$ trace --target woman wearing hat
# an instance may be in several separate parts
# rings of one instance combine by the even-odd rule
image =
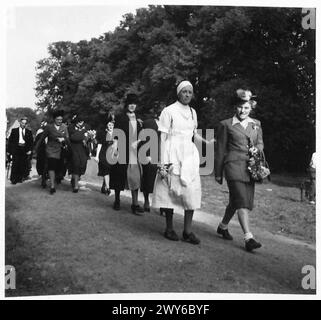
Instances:
[[[178,101],[163,109],[159,119],[158,130],[161,132],[160,137],[160,150],[161,166],[155,181],[153,197],[153,207],[160,208],[165,212],[166,218],[166,228],[164,234],[165,238],[175,241],[179,240],[178,236],[174,230],[173,225],[173,212],[184,211],[184,230],[182,235],[182,239],[187,242],[199,245],[200,241],[191,230],[192,221],[194,210],[200,208],[201,204],[201,185],[199,171],[199,153],[191,138],[202,139],[196,134],[197,122],[197,115],[194,109],[188,106],[193,96],[193,85],[188,81],[182,81],[177,88]]]
[[[69,136],[68,131],[66,125],[62,123],[64,114],[64,110],[58,110],[53,113],[53,117],[54,121],[52,124],[48,124],[45,128],[42,136],[39,140],[36,149],[36,151],[44,139],[48,137],[48,141],[46,145],[47,166],[50,180],[50,194],[54,194],[56,191],[55,185],[56,179],[56,175],[61,172],[62,161],[62,149],[69,144]]]
[[[111,165],[107,160],[107,152],[112,152],[112,148],[108,148],[114,144],[113,138],[114,120],[114,115],[109,115],[106,122],[105,127],[99,130],[97,136],[97,150],[95,158],[94,158],[97,163],[98,161],[98,176],[103,176],[103,181],[101,189],[101,193],[108,195],[110,194],[109,182]]]
[[[86,150],[87,130],[84,121],[80,116],[76,116],[73,120],[73,122],[68,128],[70,140],[71,152],[71,156],[70,169],[69,171],[72,175],[71,183],[73,188],[73,192],[77,193],[79,189],[79,182],[80,176],[84,174],[86,170],[88,157],[87,148]]]
[[[142,128],[142,124],[140,120],[136,118],[136,114],[135,113],[138,101],[138,97],[134,94],[128,94],[126,98],[125,104],[123,112],[115,117],[114,136],[117,145],[114,149],[118,148],[119,159],[120,161],[111,166],[110,175],[110,189],[115,190],[115,200],[113,208],[116,210],[120,210],[120,192],[126,188],[127,189],[131,190],[132,200],[131,210],[133,214],[140,215],[140,213],[144,211],[138,204],[138,193],[141,183],[141,166],[138,161],[137,153],[138,141],[138,135]],[[117,136],[117,131],[120,130],[124,133],[124,140]],[[123,160],[121,155],[125,155]]]
[[[248,154],[263,151],[263,143],[261,122],[249,116],[252,110],[256,105],[251,92],[247,90],[239,89],[235,92],[233,104],[235,107],[235,115],[231,118],[221,121],[218,129],[217,142],[217,150],[215,154],[215,178],[218,183],[222,184],[223,180],[223,170],[229,190],[229,203],[226,208],[224,217],[218,227],[217,231],[224,239],[229,240],[233,239],[228,230],[228,225],[233,216],[237,212],[240,225],[244,233],[245,247],[248,252],[261,247],[261,244],[255,240],[252,233],[250,232],[248,214],[253,209],[254,191],[255,183],[251,178],[248,169],[250,158]]]

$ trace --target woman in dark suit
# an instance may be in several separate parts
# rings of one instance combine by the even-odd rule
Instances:
[[[69,136],[67,126],[61,122],[63,122],[64,110],[58,110],[53,113],[54,123],[48,124],[45,128],[42,136],[39,140],[36,147],[37,152],[42,142],[48,137],[48,141],[46,145],[46,152],[49,176],[50,180],[50,194],[54,194],[56,191],[55,187],[56,177],[62,170],[62,149],[68,145],[69,145]]]
[[[245,247],[248,252],[261,247],[261,244],[255,240],[250,230],[249,225],[248,214],[253,208],[255,182],[251,179],[248,169],[250,158],[249,153],[263,152],[263,143],[261,122],[248,116],[257,103],[252,98],[251,92],[247,90],[238,89],[234,98],[234,105],[236,109],[235,115],[231,118],[221,121],[218,129],[217,142],[217,150],[215,156],[215,178],[218,183],[222,184],[223,180],[223,170],[226,178],[229,191],[229,203],[226,208],[224,217],[218,227],[217,231],[224,239],[229,240],[233,239],[228,230],[228,224],[236,211],[241,226],[244,233]]]
[[[76,116],[74,120],[74,124],[71,124],[68,129],[69,136],[71,149],[71,153],[70,172],[72,176],[71,182],[74,193],[77,193],[79,189],[79,180],[81,175],[85,174],[86,169],[87,165],[88,155],[86,147],[87,139],[87,130],[83,120],[80,116]]]
[[[140,213],[144,211],[138,204],[138,193],[141,183],[141,166],[138,161],[137,151],[139,142],[138,137],[139,133],[142,129],[142,124],[140,120],[136,118],[135,110],[136,110],[138,98],[135,94],[128,94],[125,103],[124,112],[115,117],[114,133],[115,143],[116,147],[112,147],[118,150],[118,163],[111,165],[110,176],[110,189],[115,190],[115,200],[113,208],[116,210],[120,210],[120,192],[125,189],[131,190],[132,196],[132,202],[131,209],[133,214],[140,215]]]

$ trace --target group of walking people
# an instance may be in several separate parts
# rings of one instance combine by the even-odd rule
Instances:
[[[165,217],[165,225],[164,237],[173,241],[181,240],[197,245],[201,241],[192,230],[192,222],[195,209],[201,208],[201,187],[199,154],[194,141],[199,140],[214,147],[214,139],[207,141],[197,133],[198,124],[196,110],[189,105],[193,97],[193,85],[188,81],[182,81],[177,87],[177,101],[166,107],[152,119],[142,121],[135,115],[138,104],[138,97],[134,94],[127,94],[123,112],[106,120],[105,128],[97,133],[98,148],[94,158],[98,163],[98,175],[103,177],[101,192],[108,195],[114,190],[113,210],[121,210],[120,194],[124,189],[131,190],[131,212],[137,216],[149,211],[151,206],[158,209]],[[225,240],[234,240],[228,229],[230,221],[236,212],[244,234],[245,248],[248,252],[260,248],[261,244],[256,240],[250,230],[249,221],[249,214],[253,207],[255,183],[251,178],[248,169],[250,158],[249,154],[263,151],[262,127],[259,121],[249,116],[256,104],[250,91],[239,89],[234,94],[234,103],[235,113],[230,118],[220,122],[216,139],[217,145],[214,164],[216,181],[221,184],[225,175],[229,191],[229,201],[223,218],[217,229],[217,233]],[[86,127],[82,118],[76,118],[71,126],[64,125],[62,111],[58,111],[54,113],[54,123],[45,126],[36,144],[37,150],[44,142],[46,153],[48,174],[50,179],[50,195],[56,192],[56,175],[61,170],[64,145],[71,146],[71,180],[73,192],[79,192],[79,178],[85,173],[88,156],[84,147],[86,143]],[[156,157],[152,149],[153,142],[141,139],[141,132],[148,129],[154,130],[158,139]],[[175,231],[173,217],[175,212],[184,212],[184,225],[181,238]],[[149,143],[150,147],[145,149],[146,161],[141,163],[138,151]],[[144,194],[144,204],[142,208],[138,202],[138,193],[140,189]],[[125,140],[121,136],[120,131],[124,134]],[[149,197],[152,193],[152,205]]]

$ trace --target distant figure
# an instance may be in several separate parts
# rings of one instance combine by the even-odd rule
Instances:
[[[316,198],[316,154],[315,151],[312,155],[311,160],[309,166],[309,176],[311,184],[311,190],[310,199],[309,199],[311,204],[315,204]]]
[[[63,122],[64,110],[58,110],[53,112],[53,117],[54,121],[52,124],[48,124],[45,128],[42,136],[37,143],[36,148],[37,152],[42,141],[48,137],[48,141],[46,145],[46,152],[50,182],[50,194],[53,195],[56,191],[56,176],[61,178],[61,172],[64,171],[62,155],[65,149],[69,144],[69,136],[67,126],[61,122]]]
[[[113,143],[113,136],[114,120],[110,116],[107,120],[106,127],[98,131],[97,140],[98,146],[97,144],[97,149],[95,158],[94,158],[97,163],[98,161],[98,176],[103,177],[103,181],[101,189],[101,193],[108,195],[110,194],[110,190],[109,186],[110,176],[109,177],[111,165],[107,162],[107,151],[113,152],[109,148]]]
[[[43,142],[39,145],[37,152],[36,159],[36,169],[39,176],[41,176],[41,185],[44,189],[46,186],[46,182],[48,174],[47,168],[46,149],[46,144],[48,140],[48,138],[45,139],[41,141]],[[37,145],[39,140],[40,140],[44,132],[45,126],[46,128],[47,123],[44,119],[43,121],[41,121],[40,127],[38,130],[36,134],[35,141],[35,145]]]
[[[235,94],[233,103],[235,108],[235,115],[231,118],[221,121],[218,129],[217,144],[217,150],[215,156],[215,178],[218,183],[223,184],[223,173],[224,171],[229,191],[229,203],[226,208],[224,217],[218,227],[217,233],[227,240],[233,240],[228,230],[228,225],[233,216],[237,212],[240,224],[244,233],[245,247],[247,251],[251,251],[260,248],[261,244],[255,240],[253,235],[250,231],[248,214],[253,208],[255,183],[251,178],[248,170],[248,166],[250,159],[250,153],[262,152],[264,147],[260,121],[254,119],[249,116],[256,103],[252,98],[252,94],[249,90],[238,89]],[[253,147],[250,149],[249,140]]]
[[[31,157],[33,145],[33,139],[32,132],[28,129],[26,127],[28,121],[27,117],[22,117],[20,120],[20,126],[17,128],[13,128],[9,137],[8,144],[8,154],[11,159],[12,157],[12,166],[10,179],[12,184],[20,183],[24,180],[28,178],[30,170],[29,167],[29,157]]]
[[[79,189],[79,180],[81,175],[85,174],[87,166],[88,155],[87,144],[87,130],[83,119],[78,115],[74,120],[74,124],[71,124],[68,128],[69,137],[71,149],[70,170],[71,175],[72,173],[71,185],[72,183],[73,192],[77,193]]]

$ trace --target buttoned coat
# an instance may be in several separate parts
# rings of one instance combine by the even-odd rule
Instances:
[[[48,124],[45,128],[42,136],[38,142],[36,149],[38,149],[38,147],[45,138],[48,137],[48,141],[46,147],[46,154],[48,158],[51,158],[60,159],[61,155],[61,151],[62,143],[59,142],[58,138],[65,138],[65,142],[69,145],[69,136],[67,127],[65,124],[61,124],[61,125],[58,130],[56,128],[54,124]]]
[[[127,177],[127,169],[129,162],[130,144],[135,141],[136,141],[142,128],[141,122],[136,119],[137,125],[137,137],[130,136],[131,131],[130,128],[130,120],[126,113],[121,113],[115,117],[114,134],[117,138],[116,130],[118,129],[123,131],[126,139],[124,144],[124,146],[122,142],[118,142],[118,148],[119,152],[125,152],[126,156],[126,163],[122,164],[118,163],[111,165],[110,172],[110,189],[119,190],[124,190],[126,185]],[[122,147],[124,149],[121,151]]]
[[[226,180],[231,181],[250,182],[250,176],[247,168],[249,159],[248,146],[250,142],[262,152],[264,147],[261,124],[259,120],[253,119],[255,123],[249,122],[247,127],[245,130],[240,123],[233,124],[233,117],[220,122],[218,129],[217,140],[217,146],[215,156],[215,176],[222,179],[224,173]]]

